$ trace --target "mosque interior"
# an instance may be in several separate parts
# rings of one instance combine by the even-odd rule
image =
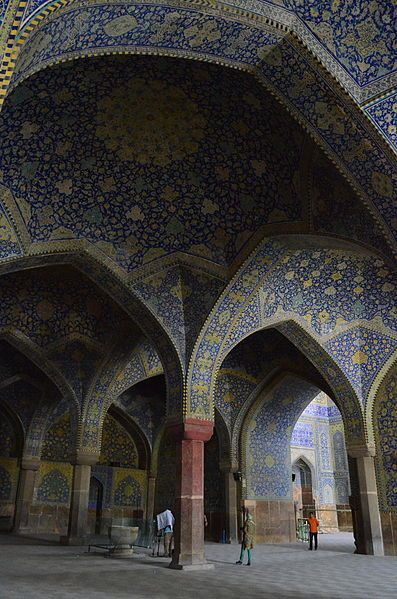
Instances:
[[[324,531],[352,531],[357,554],[397,556],[397,313],[396,298],[397,212],[397,79],[395,2],[332,0],[4,0],[0,7],[0,530],[5,534],[55,534],[65,545],[84,545],[114,525],[139,526],[141,538],[150,538],[155,515],[168,508],[175,514],[173,569],[206,569],[205,541],[237,543],[246,510],[256,519],[256,543],[295,543],[299,522],[314,510]]]

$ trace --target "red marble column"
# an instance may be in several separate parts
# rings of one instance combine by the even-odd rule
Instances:
[[[187,419],[183,423],[172,427],[171,432],[175,435],[178,446],[178,466],[175,513],[176,520],[174,532],[174,553],[170,567],[176,569],[184,569],[188,570],[213,568],[213,565],[206,562],[204,548],[204,442],[209,440],[213,433],[213,422],[193,419]]]

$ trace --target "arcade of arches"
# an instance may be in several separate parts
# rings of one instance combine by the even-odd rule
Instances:
[[[296,540],[296,521],[313,507],[328,530],[353,530],[358,553],[397,556],[397,320],[395,267],[397,214],[393,189],[397,181],[393,132],[376,125],[376,110],[365,114],[359,98],[370,98],[372,62],[352,87],[330,75],[285,25],[230,9],[226,17],[220,2],[189,3],[81,2],[77,0],[26,24],[7,63],[8,80],[0,117],[0,525],[4,531],[57,533],[66,544],[83,544],[115,521],[138,522],[142,532],[148,530],[155,514],[169,507],[176,513],[174,568],[207,567],[203,539],[237,541],[242,507],[255,514],[257,542],[285,543]],[[210,523],[204,532],[204,510]]]

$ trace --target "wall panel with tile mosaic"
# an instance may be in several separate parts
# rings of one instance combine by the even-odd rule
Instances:
[[[99,463],[123,467],[132,468],[138,466],[138,452],[135,444],[132,438],[127,432],[124,427],[120,424],[111,416],[107,414],[104,423],[100,458]]]
[[[41,462],[37,478],[35,492],[35,501],[36,503],[69,505],[70,499],[72,479],[72,468],[71,464],[60,462],[46,462]]]
[[[15,500],[17,488],[19,471],[18,460],[15,458],[0,456],[0,510],[2,511],[2,515],[7,515]]]

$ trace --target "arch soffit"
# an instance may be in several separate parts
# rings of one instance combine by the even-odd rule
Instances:
[[[368,397],[365,414],[368,430],[368,435],[372,445],[376,448],[376,429],[375,422],[377,407],[382,396],[383,388],[382,390],[383,385],[393,373],[397,371],[397,349],[385,363],[372,384]]]
[[[147,373],[145,376],[139,377],[127,383],[125,383],[125,386],[121,387],[121,390],[117,390],[117,395],[114,395],[116,399],[120,397],[123,393],[132,389],[138,384],[145,381],[158,376],[165,373],[161,372],[157,372]]]
[[[93,446],[100,446],[100,440],[105,416],[112,405],[126,413],[115,402],[126,390],[130,389],[139,383],[164,373],[156,370],[150,372],[147,362],[143,357],[142,338],[138,339],[135,349],[131,352],[128,335],[125,339],[118,341],[110,348],[101,365],[95,378],[91,384],[83,410],[82,435],[79,439],[84,446],[94,442]],[[119,378],[123,373],[134,355],[141,357],[141,362],[146,375],[138,377],[134,380],[128,380],[123,388],[118,386]],[[169,407],[169,396],[167,391],[167,411]],[[85,426],[88,421],[88,430],[85,431]],[[94,418],[96,424],[92,427]],[[97,415],[99,405],[101,409]],[[100,417],[95,419],[95,414]],[[134,419],[128,413],[128,417]]]
[[[111,260],[89,242],[74,240],[73,242],[49,243],[50,252],[42,252],[0,263],[0,276],[33,268],[55,265],[68,265],[74,267],[94,283],[120,307],[137,324],[151,343],[155,347],[164,371],[171,401],[178,402],[183,393],[183,363],[177,346],[151,309],[137,296],[129,285],[126,274]]]
[[[30,360],[49,378],[59,391],[62,397],[67,400],[72,414],[77,422],[80,411],[80,407],[73,391],[61,372],[49,361],[38,346],[15,327],[0,328],[0,339],[6,341]],[[37,388],[42,389],[42,387],[36,386]]]
[[[139,383],[159,375],[165,375],[160,361],[153,367],[149,364],[145,350],[144,344],[138,342],[136,347],[131,354],[128,362],[124,370],[121,374],[121,382],[116,381],[113,387],[114,391],[114,401],[124,393],[132,388]],[[136,373],[132,378],[126,376],[126,370],[129,364],[133,362],[134,359],[137,359],[140,367],[140,373]]]
[[[78,441],[85,449],[89,449],[93,451],[99,451],[101,444],[102,432],[105,418],[108,411],[111,406],[117,398],[118,394],[115,390],[115,387],[118,377],[128,363],[131,355],[130,343],[130,339],[127,334],[122,340],[116,340],[114,344],[110,346],[91,384],[86,396],[83,407],[81,427]]]
[[[275,367],[266,372],[263,378],[248,396],[246,400],[241,407],[238,413],[234,423],[231,435],[231,446],[232,458],[238,461],[239,442],[247,414],[258,399],[265,396],[280,384],[285,377],[293,378],[307,382],[307,384],[318,387],[319,391],[324,391],[327,395],[330,391],[324,388],[320,381],[312,378],[294,370],[289,365],[288,368]]]
[[[0,391],[5,389],[10,386],[18,382],[23,381],[29,384],[34,387],[38,390],[43,390],[43,382],[39,381],[32,377],[23,373],[17,373],[9,377],[0,382]]]
[[[219,448],[219,453],[220,465],[221,469],[232,469],[237,466],[237,463],[233,460],[231,443],[231,438],[229,430],[221,413],[216,407],[215,410],[215,416],[214,420],[215,424],[215,428],[218,436]]]
[[[138,4],[133,4],[136,13],[146,9],[145,22],[150,28],[150,21],[156,13],[157,27],[159,14],[164,13],[164,28],[177,24],[176,31],[187,29],[193,33],[182,43],[177,35],[169,45],[161,43],[166,31],[152,35],[152,40],[158,38],[157,42],[140,39],[138,21],[135,17],[128,34],[135,36],[133,42],[120,46],[119,34],[108,37],[107,44],[97,41],[99,47],[85,45],[83,50],[67,51],[61,43],[57,51],[56,46],[40,48],[41,61],[29,64],[29,56],[25,65],[25,71],[17,72],[30,44],[34,55],[34,41],[38,31],[47,33],[48,46],[55,41],[48,34],[48,29],[55,20],[64,17],[76,38],[75,23],[76,15],[68,22],[68,15],[79,10],[79,6],[73,5],[65,8],[40,21],[40,26],[30,30],[29,44],[22,46],[11,87],[15,87],[20,82],[35,72],[57,63],[82,57],[115,53],[164,55],[215,62],[247,71],[256,75],[267,88],[308,131],[358,193],[377,221],[393,250],[397,253],[395,240],[389,226],[393,193],[379,190],[387,179],[387,186],[393,186],[392,174],[380,171],[389,170],[395,166],[395,156],[379,132],[350,97],[343,90],[338,82],[324,69],[298,37],[289,35],[287,29],[282,30],[270,20],[256,17],[255,21],[228,14],[228,22],[217,13],[202,15],[193,7],[142,6]],[[225,55],[219,47],[225,25],[250,31],[252,48],[241,57],[237,48]],[[297,74],[289,88],[286,83],[291,77],[284,77],[284,68],[291,71],[291,67]],[[312,103],[306,95],[305,88],[312,86],[313,92],[319,95]],[[365,154],[365,168],[360,164],[353,164],[354,159],[360,161]],[[171,11],[177,21],[167,21],[167,14]],[[372,181],[372,173],[379,173],[380,181]],[[87,12],[96,8],[85,5],[81,9]],[[183,19],[189,19],[189,26],[183,27]],[[174,38],[174,33],[171,26],[167,34]],[[211,27],[218,33],[211,39]],[[197,34],[191,23],[192,19],[196,22]],[[373,161],[373,168],[368,167],[368,161]],[[361,173],[354,172],[357,165]]]
[[[244,16],[246,20],[253,20],[269,24],[276,28],[289,32],[296,37],[310,49],[312,53],[322,65],[326,67],[340,83],[361,105],[372,97],[377,96],[385,89],[385,84],[389,83],[388,87],[391,88],[396,78],[392,75],[388,77],[386,83],[370,84],[364,89],[359,86],[350,72],[340,73],[340,65],[333,53],[328,51],[324,55],[324,47],[318,40],[315,33],[306,27],[302,27],[302,18],[294,11],[279,5],[261,3],[261,5],[239,0],[230,3],[226,6],[216,0],[190,0],[190,8],[198,10],[205,10],[206,14],[225,15],[229,17]],[[69,4],[71,0],[44,0],[44,2],[34,10],[21,15],[19,20],[20,24],[19,31],[16,32],[16,39],[18,44],[23,44],[26,38],[40,21],[55,11]],[[180,2],[173,2],[173,6],[180,5]]]
[[[125,412],[119,407],[113,404],[114,405],[109,406],[108,413],[120,423],[131,436],[137,446],[139,457],[139,468],[143,469],[147,469],[151,461],[151,451],[150,444],[144,432],[134,418]]]
[[[385,365],[382,379],[380,380],[371,402],[371,410],[369,413],[371,427],[374,440],[374,449],[372,455],[376,455],[377,468],[375,469],[380,506],[386,511],[396,511],[396,507],[390,505],[390,497],[387,492],[387,488],[392,483],[395,489],[395,476],[393,479],[393,458],[391,463],[389,454],[389,460],[383,461],[382,450],[385,449],[387,455],[390,448],[381,435],[379,430],[377,421],[382,415],[380,410],[382,397],[386,387],[390,379],[396,381],[397,375],[397,362],[396,358],[393,362],[389,361],[389,366]],[[391,413],[386,411],[385,418],[386,423],[391,418],[393,413],[391,409]]]
[[[244,469],[247,462],[247,450],[251,423],[255,416],[261,408],[267,401],[270,394],[278,388],[282,386],[285,381],[292,378],[311,385],[313,384],[295,373],[283,372],[282,373],[278,373],[272,378],[264,383],[261,387],[260,392],[252,395],[252,400],[245,410],[242,411],[241,418],[241,425],[239,428],[238,434],[236,437],[240,450],[240,457],[242,469]]]

